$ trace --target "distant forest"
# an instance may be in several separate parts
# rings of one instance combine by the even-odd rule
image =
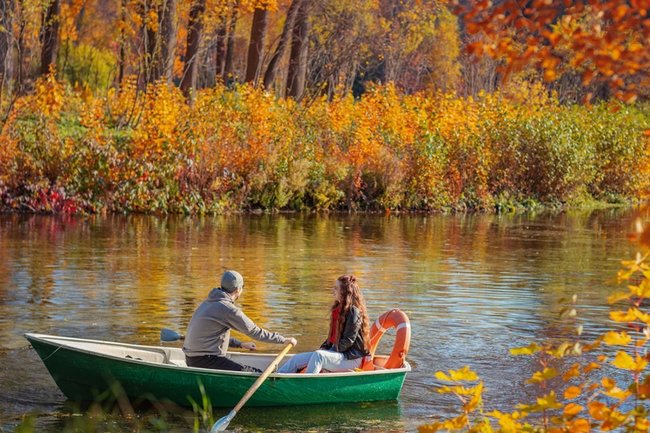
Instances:
[[[55,65],[58,77],[74,85],[100,92],[123,83],[126,77],[134,75],[141,89],[160,79],[179,87],[189,97],[194,90],[214,86],[218,81],[228,84],[247,82],[265,88],[279,97],[310,98],[326,95],[330,98],[351,93],[358,96],[365,92],[369,83],[392,83],[406,94],[422,91],[452,92],[461,97],[497,90],[511,74],[503,72],[503,66],[512,64],[512,59],[529,61],[525,68],[517,68],[517,74],[527,80],[545,81],[548,88],[555,91],[561,102],[579,102],[587,96],[599,99],[609,99],[613,73],[600,74],[607,79],[585,80],[585,70],[590,66],[575,60],[579,50],[559,40],[563,33],[576,40],[575,30],[561,26],[569,14],[577,15],[592,29],[595,25],[585,11],[567,11],[562,2],[546,2],[554,13],[549,19],[543,9],[517,9],[518,4],[536,3],[511,1],[497,3],[503,6],[513,5],[513,10],[489,10],[484,2],[453,5],[445,1],[420,0],[197,0],[2,0],[0,14],[0,74],[3,94],[25,94],[32,90],[36,78]],[[492,36],[506,30],[517,44],[496,46]],[[478,44],[493,50],[485,57],[486,50],[467,50]],[[555,45],[553,53],[543,53],[549,40]],[[531,61],[530,49],[546,57]],[[550,24],[540,29],[528,28],[536,22]],[[539,41],[529,38],[537,32],[546,38]],[[635,89],[635,94],[646,97],[645,89]],[[487,19],[500,28],[486,28]],[[622,13],[613,9],[615,19]],[[636,75],[645,74],[640,66]]]

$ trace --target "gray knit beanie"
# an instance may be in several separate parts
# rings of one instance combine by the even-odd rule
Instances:
[[[223,273],[221,280],[221,289],[229,293],[231,293],[244,286],[244,282],[243,278],[239,272],[229,270]]]

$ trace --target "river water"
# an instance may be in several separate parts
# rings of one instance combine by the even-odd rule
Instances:
[[[0,431],[11,431],[27,413],[33,416],[37,431],[59,431],[74,418],[92,417],[90,413],[73,411],[23,336],[25,331],[157,345],[161,327],[184,331],[194,310],[226,269],[237,269],[245,277],[245,290],[240,302],[245,312],[262,327],[299,339],[298,351],[309,350],[320,344],[327,334],[331,287],[339,275],[352,272],[360,279],[371,319],[396,306],[408,313],[412,323],[412,343],[408,358],[412,366],[398,402],[290,408],[244,409],[230,425],[235,431],[416,431],[417,426],[454,412],[455,400],[436,393],[435,371],[470,366],[484,379],[486,408],[512,409],[517,402],[529,401],[535,390],[522,382],[538,367],[528,358],[512,357],[507,349],[550,338],[569,336],[574,326],[558,319],[559,300],[577,294],[578,322],[584,325],[586,337],[596,336],[609,326],[606,298],[616,287],[615,276],[621,262],[634,256],[634,247],[626,240],[637,214],[632,210],[607,210],[588,212],[532,215],[415,215],[304,215],[189,217],[120,216],[62,217],[0,214]],[[164,417],[170,431],[187,431],[192,425],[192,412]],[[278,352],[279,346],[259,343],[260,351]],[[112,430],[120,431],[122,424],[118,415]]]

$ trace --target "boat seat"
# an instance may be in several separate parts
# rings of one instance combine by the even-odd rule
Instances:
[[[165,364],[170,364],[171,352],[166,349],[162,349],[154,348],[154,349],[143,351],[145,350],[129,350],[125,355],[123,351],[122,356],[127,359],[150,362]],[[114,354],[119,356],[118,352]]]
[[[134,357],[128,354],[124,357],[127,359],[131,359],[138,360],[142,361],[143,359],[138,357]]]

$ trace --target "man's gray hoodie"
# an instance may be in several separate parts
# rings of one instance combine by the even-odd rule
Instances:
[[[270,332],[257,326],[254,322],[245,315],[240,308],[236,306],[230,296],[219,288],[215,288],[210,292],[208,297],[197,309],[191,319],[185,338],[183,349],[186,356],[197,356],[210,355],[225,356],[230,342],[230,329],[234,329],[258,341],[283,344],[287,339],[279,334]]]

